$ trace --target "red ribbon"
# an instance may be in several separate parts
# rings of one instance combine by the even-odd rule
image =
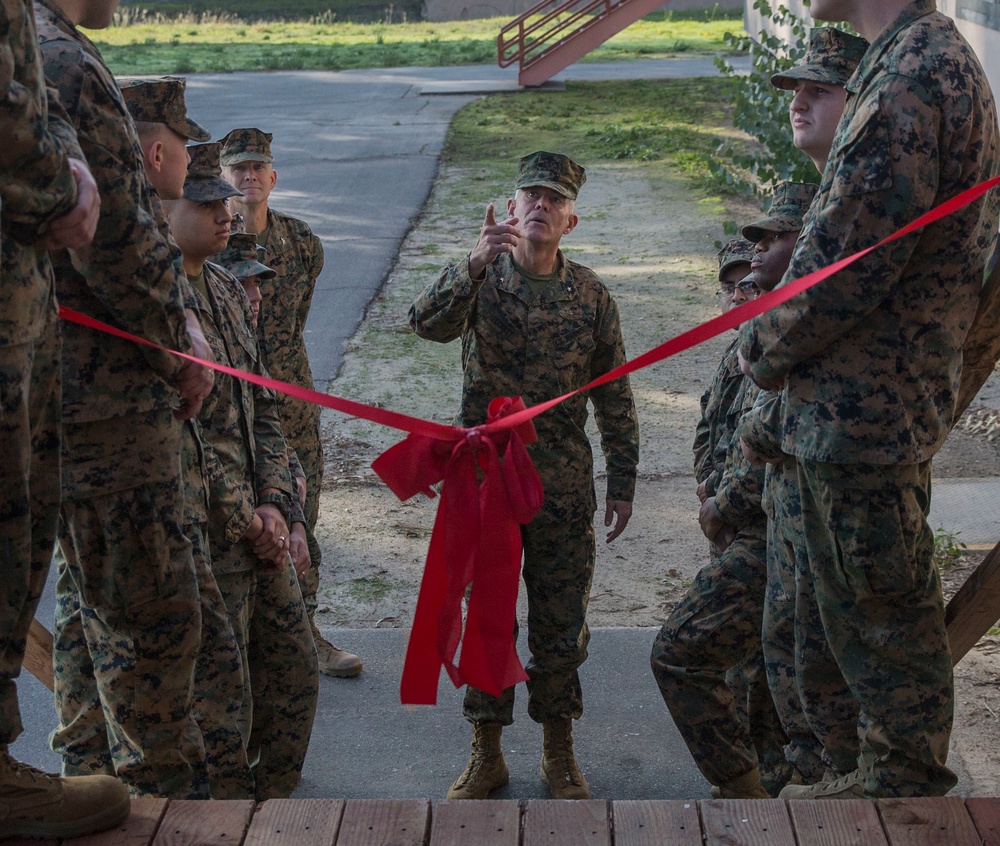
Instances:
[[[417,605],[400,691],[403,704],[435,704],[439,670],[444,665],[456,686],[466,683],[495,694],[526,677],[514,649],[513,630],[521,551],[519,524],[529,522],[542,500],[540,481],[523,445],[536,439],[530,420],[572,396],[627,375],[689,349],[784,302],[886,244],[930,224],[979,199],[1000,182],[997,176],[951,198],[876,244],[735,308],[675,337],[572,392],[527,409],[519,399],[500,398],[491,403],[487,424],[470,429],[446,426],[252,374],[163,347],[61,306],[61,318],[164,351],[230,375],[351,416],[410,432],[409,438],[385,452],[371,465],[402,500],[421,492],[433,497],[432,484],[445,479]],[[472,583],[464,635],[461,630],[461,600]],[[461,641],[461,653],[457,667],[453,659]]]
[[[543,503],[543,486],[524,445],[538,439],[531,421],[491,436],[481,428],[458,430],[460,437],[448,442],[413,434],[381,455],[371,466],[402,501],[420,492],[434,496],[430,486],[443,479],[441,498],[431,539],[401,681],[401,702],[408,704],[435,704],[441,667],[445,668],[456,688],[466,683],[497,696],[506,688],[528,679],[515,650],[513,633],[522,549],[520,525],[529,523]],[[496,398],[489,405],[487,426],[525,407],[520,398]],[[469,590],[464,636],[462,630],[462,602]],[[460,642],[461,654],[457,665],[453,661]]]

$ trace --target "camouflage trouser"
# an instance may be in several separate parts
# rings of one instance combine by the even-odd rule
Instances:
[[[0,465],[3,471],[0,481],[0,684],[0,745],[9,745],[22,731],[15,681],[21,670],[28,631],[47,577],[58,520],[60,473],[60,340],[52,316],[44,334],[36,343],[0,347]]]
[[[216,580],[210,568],[201,527],[188,525],[184,531],[192,542],[192,551],[198,579],[202,629],[196,668],[193,708],[203,739],[210,797],[214,799],[253,799],[253,781],[239,724],[244,693],[241,657]],[[56,708],[61,722],[50,738],[53,750],[62,756],[64,775],[114,774],[115,770],[109,747],[108,732],[80,616],[79,600],[61,554],[57,549],[60,582],[57,586],[57,611],[61,678],[74,678],[73,684],[60,681],[56,687]]]
[[[763,544],[739,536],[717,559],[699,571],[696,580],[657,635],[651,653],[651,667],[664,700],[699,769],[712,785],[728,784],[759,766],[765,788],[774,795],[787,781],[790,769],[782,754],[786,741],[763,676],[760,636],[764,583]],[[736,701],[726,675],[738,667],[746,683],[746,705]]]
[[[247,757],[241,723],[245,691],[243,660],[220,589],[212,572],[205,534],[200,525],[186,526],[186,532],[192,540],[193,552],[199,578],[202,618],[202,639],[196,667],[194,704],[196,716],[203,735],[209,776],[210,796],[214,799],[245,799],[254,797],[254,781]]]
[[[802,531],[801,500],[793,461],[769,466],[765,500],[768,506],[767,583],[763,619],[763,647],[768,683],[787,739],[786,756],[806,784],[820,782],[825,776],[843,774],[856,769],[859,750],[857,731],[858,706],[830,652],[811,588],[808,556]],[[805,585],[807,590],[798,590],[796,585]]]
[[[586,659],[590,633],[585,620],[595,562],[595,539],[593,522],[581,520],[563,524],[533,523],[523,527],[524,560],[522,574],[525,584],[528,607],[528,644],[531,657],[527,665],[528,715],[538,723],[561,718],[578,719],[584,711],[578,669]],[[512,725],[515,687],[507,688],[498,698],[472,687],[466,687],[463,712],[469,722],[498,722],[504,725]],[[518,628],[515,620],[515,641]]]
[[[318,591],[320,567],[322,560],[322,552],[315,535],[315,530],[318,520],[323,471],[323,455],[318,433],[318,419],[316,420],[317,432],[298,433],[298,437],[286,434],[295,449],[306,475],[307,488],[305,505],[303,510],[306,521],[306,537],[311,560],[310,567],[300,579],[300,589],[309,619],[313,619],[318,605],[316,597]]]
[[[837,465],[801,460],[796,462],[802,504],[803,526],[818,609],[831,650],[859,706],[860,767],[869,797],[943,795],[956,784],[956,777],[946,765],[954,704],[952,665],[946,631],[940,577],[933,560],[933,534],[925,520],[930,500],[930,463],[897,466]]]
[[[117,457],[106,455],[107,445],[127,433],[129,456],[161,478],[109,493],[95,492],[62,501],[59,534],[61,557],[57,593],[54,664],[60,723],[53,740],[53,749],[63,755],[68,772],[106,770],[108,746],[115,771],[133,795],[208,798],[208,778],[202,734],[193,712],[193,683],[202,627],[199,587],[189,539],[182,533],[183,494],[179,471],[179,430],[168,409],[123,420],[64,427],[64,452],[80,462],[72,469],[79,488],[87,477],[99,482],[125,472]],[[94,710],[95,683],[108,732],[102,748],[93,716],[84,717],[78,732],[74,720]]]
[[[249,725],[247,749],[255,780],[255,796],[258,801],[289,796],[298,784],[308,748],[318,700],[318,670],[315,646],[294,570],[287,568],[278,574],[243,570],[217,575],[248,673],[249,685],[247,700],[251,703],[243,718]],[[229,554],[242,556],[244,561],[255,561],[249,546],[241,543]]]

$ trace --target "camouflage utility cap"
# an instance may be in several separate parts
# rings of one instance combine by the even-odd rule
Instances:
[[[772,197],[772,202],[766,217],[742,228],[743,237],[755,243],[764,238],[767,234],[799,231],[802,227],[804,217],[818,189],[818,185],[811,183],[801,183],[786,181],[775,186]]]
[[[813,82],[844,86],[857,68],[869,45],[867,41],[862,38],[832,27],[819,27],[812,30],[809,45],[802,63],[782,72],[772,75],[771,84],[777,88],[789,90],[794,89],[799,81]]]
[[[232,233],[229,238],[226,248],[219,254],[217,263],[223,266],[239,279],[255,276],[262,280],[274,278],[277,272],[259,261],[260,248],[257,243],[256,235],[249,233]]]
[[[187,148],[190,155],[190,162],[184,185],[184,198],[194,202],[210,202],[236,196],[242,196],[242,193],[221,177],[220,154],[221,144],[216,142],[192,145]]]
[[[271,151],[271,142],[274,135],[255,128],[238,128],[230,131],[221,141],[222,147],[221,164],[228,167],[247,161],[258,161],[270,163],[274,160]]]
[[[733,238],[718,252],[719,268],[718,281],[722,281],[724,275],[735,265],[742,263],[749,263],[753,260],[754,244],[743,238]]]
[[[180,136],[189,140],[203,142],[210,140],[212,134],[199,124],[188,118],[185,100],[186,79],[179,77],[166,76],[157,78],[130,78],[117,80],[125,103],[133,119],[138,122],[161,123],[166,125]]]
[[[541,186],[547,187],[572,200],[576,200],[580,189],[586,180],[585,170],[565,155],[542,151],[538,151],[521,158],[519,162],[519,172],[515,187],[515,191],[523,188]]]

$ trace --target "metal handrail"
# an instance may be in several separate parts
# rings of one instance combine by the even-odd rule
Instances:
[[[544,0],[502,28],[498,38],[498,65],[503,68],[520,61],[522,68],[538,60],[545,54],[591,26],[608,15],[625,0]],[[528,24],[530,18],[541,14],[542,16]],[[551,7],[550,11],[542,15],[544,10]],[[578,25],[578,21],[585,18],[584,22]],[[547,30],[539,31],[552,24]]]

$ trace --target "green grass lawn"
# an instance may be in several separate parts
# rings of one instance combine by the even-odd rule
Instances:
[[[335,21],[222,21],[216,14],[205,16],[188,14],[171,22],[136,23],[88,33],[99,47],[112,70],[118,74],[159,74],[248,70],[337,69],[413,66],[448,66],[496,62],[496,37],[509,18],[429,23],[359,24]],[[724,33],[742,30],[742,20],[704,15],[697,17],[655,13],[623,30],[582,61],[603,61],[662,57],[683,54],[716,54],[725,52]]]

